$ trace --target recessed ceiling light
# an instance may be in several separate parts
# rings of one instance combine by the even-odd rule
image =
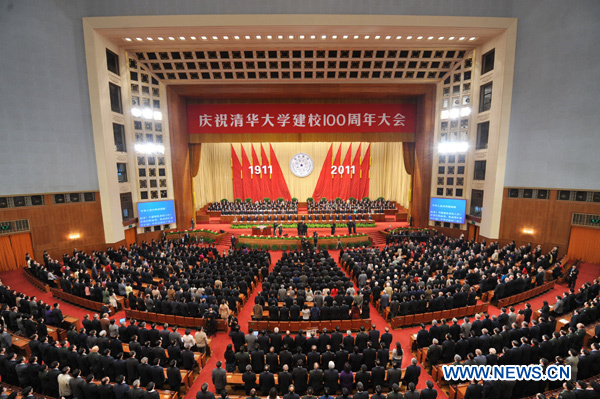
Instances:
[[[305,39],[305,35],[299,35],[299,39]]]
[[[338,38],[338,36],[337,35],[333,35],[332,38],[333,40],[334,38],[334,40]]]
[[[348,39],[349,36],[347,35],[343,35],[342,39],[343,38],[344,39]]]
[[[352,38],[357,39],[360,37],[357,35],[356,35]]]
[[[311,35],[311,37],[310,38],[314,40],[315,38],[316,40],[316,35]]]
[[[430,40],[434,39],[434,36],[430,36],[429,35],[428,40]]]
[[[293,35],[289,35],[288,38],[290,39],[294,39],[294,36]]]
[[[364,38],[364,39],[368,39],[371,37],[369,35],[365,35]]]
[[[178,38],[181,40],[186,40],[186,38],[182,36]]]
[[[176,39],[173,37],[168,37],[168,39],[173,41],[174,40]]]
[[[283,39],[283,35],[278,35],[278,39]]]
[[[461,41],[465,40],[465,37],[460,37],[459,40]]]
[[[476,37],[472,37],[468,40],[472,41],[476,40]]]
[[[437,39],[439,40],[443,40],[444,38],[444,36],[441,36]]]
[[[256,35],[256,39],[260,40],[261,39],[262,39],[261,35]]]
[[[143,41],[143,39],[138,37],[138,38],[135,39],[138,41]]]
[[[202,41],[203,40],[207,40],[207,36],[201,36]]]
[[[396,38],[397,40],[402,38],[402,36],[396,36]]]
[[[163,41],[165,39],[163,37],[159,37],[157,38],[159,41]]]
[[[190,39],[192,40],[196,40],[197,39],[196,36],[191,36]]]
[[[272,35],[267,35],[267,39],[270,39],[268,40],[272,39]]]
[[[130,42],[133,40],[130,38],[125,38],[125,40]]]
[[[149,41],[153,41],[153,39],[154,38],[150,37],[145,38]]]
[[[380,39],[381,36],[378,35],[376,36],[375,37],[376,40]]]
[[[417,36],[417,40],[419,40],[423,39],[423,36]]]
[[[449,40],[454,40],[455,38],[456,37],[452,36],[447,39]]]
[[[214,36],[213,34],[212,39],[214,40],[218,40],[218,36]]]
[[[251,37],[248,35],[246,35],[245,38],[247,40],[249,40]]]
[[[384,38],[387,40],[391,39],[391,35],[390,37],[389,35]]]
[[[322,35],[321,38],[321,39],[325,39],[328,37],[326,35]]]
[[[239,40],[241,38],[237,35],[235,35],[234,38],[235,40]]]
[[[224,41],[225,40],[228,40],[229,38],[229,36],[223,36]]]
[[[411,36],[407,36],[407,40],[411,40],[413,37]]]

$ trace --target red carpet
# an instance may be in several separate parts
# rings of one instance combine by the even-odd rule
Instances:
[[[226,347],[231,341],[227,333],[220,332],[211,342],[212,352],[211,357],[191,388],[185,396],[185,399],[193,399],[203,383],[208,381],[210,390],[214,390],[211,379],[212,370],[218,360],[223,360]],[[22,269],[0,273],[0,278],[4,284],[18,291],[33,295],[50,304],[57,302],[50,293],[45,293],[34,287],[24,278]],[[399,341],[404,349],[403,367],[408,366],[413,356],[409,349],[409,335],[418,332],[419,326],[390,331],[394,337],[394,342]],[[243,331],[247,331],[247,324],[250,318],[255,296],[262,290],[262,283],[259,284],[238,316],[239,321]],[[600,265],[585,263],[580,266],[578,285],[596,278],[600,276]],[[531,299],[529,302],[534,310],[540,308],[545,299],[552,304],[555,296],[568,290],[566,285],[557,285],[554,289],[541,296]],[[82,319],[85,314],[94,314],[90,311],[59,301],[64,314],[71,315]],[[371,319],[381,332],[389,325],[376,310],[372,305],[371,307]],[[379,223],[379,227],[367,228],[358,228],[358,232],[370,233],[386,228],[390,224],[394,227],[406,226],[406,223],[385,223]],[[231,229],[229,225],[211,225],[212,228],[225,230],[236,235],[243,234],[248,234],[248,229]],[[422,372],[417,389],[425,388],[425,382],[431,379],[428,373]],[[281,251],[272,252],[272,267],[281,258]],[[316,230],[321,235],[329,234],[330,230],[326,228],[319,229],[309,229],[309,235]],[[499,314],[499,309],[490,305],[489,313],[495,315]],[[439,398],[447,398],[446,394],[436,385]],[[338,259],[340,251],[329,251],[334,259]],[[228,245],[217,245],[220,251],[228,249]],[[115,315],[116,320],[124,316],[124,312],[120,312]],[[516,309],[523,309],[525,302],[515,306]],[[285,229],[284,233],[295,232],[295,229]],[[338,232],[343,233],[345,229],[338,229]]]

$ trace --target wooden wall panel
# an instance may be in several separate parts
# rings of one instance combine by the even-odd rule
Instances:
[[[46,249],[52,258],[62,258],[62,253],[71,252],[75,247],[84,251],[101,250],[105,248],[100,198],[100,194],[96,192],[96,202],[90,202],[59,204],[54,204],[52,194],[45,195],[45,205],[20,208],[13,208],[0,210],[0,221],[7,221],[29,219],[31,233],[35,259],[41,262],[43,253]],[[72,241],[67,237],[73,233],[80,233],[80,238]]]
[[[600,204],[596,203],[568,201],[557,201],[557,191],[551,189],[548,200],[516,198],[507,198],[508,188],[504,188],[500,230],[500,245],[515,240],[518,246],[530,242],[534,245],[542,245],[544,253],[548,251],[555,246],[559,246],[559,256],[565,255],[567,251],[569,241],[572,213],[600,214]],[[525,234],[522,229],[533,229],[533,234]]]
[[[418,98],[417,107],[417,129],[415,145],[414,168],[412,188],[412,199],[409,212],[413,217],[414,221],[414,226],[424,227],[428,226],[429,216],[429,208],[432,172],[433,150],[434,125],[435,119],[435,86],[430,86],[426,92]]]
[[[169,120],[169,128],[171,151],[171,157],[173,189],[175,201],[176,222],[179,229],[187,228],[194,214],[193,201],[192,179],[190,171],[189,148],[187,129],[186,104],[185,99],[179,95],[170,87],[167,89]]]

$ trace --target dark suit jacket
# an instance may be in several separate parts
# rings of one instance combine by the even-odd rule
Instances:
[[[226,371],[222,368],[216,368],[212,370],[212,380],[214,385],[217,392],[221,392],[225,387],[227,385],[226,376]]]
[[[424,389],[422,389],[420,395],[420,399],[436,399],[437,397],[437,393],[436,389],[432,389],[426,388]]]
[[[483,385],[477,384],[471,384],[467,387],[464,399],[482,399],[483,395]]]
[[[416,365],[411,365],[407,367],[403,380],[407,386],[410,382],[413,382],[416,386],[418,383],[418,381],[421,371],[420,367]]]

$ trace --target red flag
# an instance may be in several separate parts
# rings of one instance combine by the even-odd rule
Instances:
[[[351,180],[348,198],[353,196],[355,199],[360,201],[359,195],[360,185],[360,173],[361,149],[361,145],[360,143],[358,149],[354,157],[350,170],[350,176]]]
[[[344,201],[348,199],[350,190],[351,181],[351,177],[349,173],[350,172],[350,168],[352,161],[352,144],[351,142],[348,149],[342,165],[343,165],[343,171],[340,175],[340,182],[339,197]]]
[[[252,163],[254,174],[251,176],[252,178],[253,193],[255,194],[256,198],[253,200],[262,200],[266,196],[267,196],[263,189],[262,179],[263,175],[263,170],[262,168],[256,152],[252,144],[251,143],[252,155]],[[260,173],[256,173],[256,166],[258,166]]]
[[[261,166],[267,166],[267,173],[262,175],[261,184],[261,189],[264,193],[264,197],[268,197],[272,200],[276,199],[272,196],[272,168],[268,168],[271,164],[269,160],[261,142],[260,148],[261,147]],[[263,167],[263,172],[265,171]]]
[[[282,172],[278,161],[273,149],[270,144],[270,157],[273,174],[272,177],[272,194],[276,197],[272,199],[275,200],[280,197],[286,200],[291,200],[291,196],[288,189],[285,179]]]
[[[255,201],[255,195],[253,183],[251,168],[250,162],[244,149],[242,145],[241,150],[242,162],[241,160],[242,168],[242,180],[244,188],[245,198],[243,198],[244,202],[247,197]]]
[[[370,150],[371,144],[369,144],[364,157],[361,163],[360,189],[360,196],[356,199],[361,201],[363,197],[368,197],[369,193],[370,168],[371,161],[370,154]]]
[[[332,155],[332,148],[333,144],[331,144],[327,154],[313,194],[313,198],[315,202],[319,202],[321,197],[326,196],[326,192],[328,191],[331,184],[331,177]]]
[[[234,199],[239,198],[243,201],[245,198],[244,193],[244,189],[242,179],[242,174],[241,165],[238,157],[234,149],[233,145],[231,145],[231,157],[232,173],[233,187]]]
[[[336,174],[332,174],[332,182],[330,191],[328,194],[327,199],[332,200],[340,196],[340,191],[341,181],[339,171],[339,166],[342,166],[341,149],[342,144],[340,143],[338,150],[335,157],[333,161],[333,166],[336,166],[335,173]]]

